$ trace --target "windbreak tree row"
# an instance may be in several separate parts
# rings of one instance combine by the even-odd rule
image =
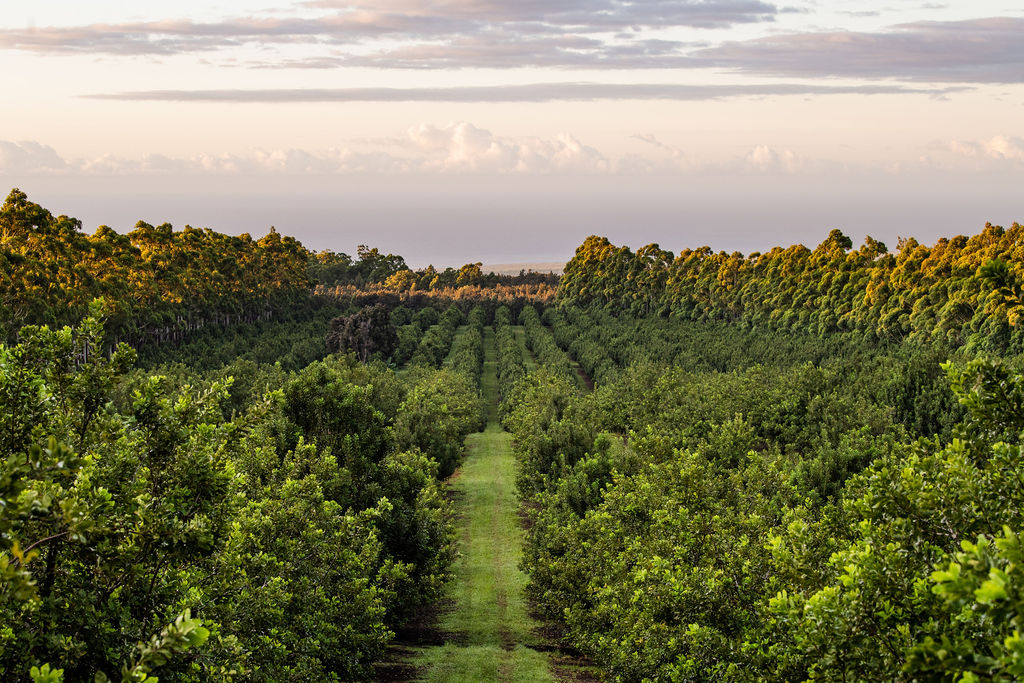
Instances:
[[[1015,224],[1008,230],[988,224],[978,235],[943,238],[930,248],[911,238],[900,241],[894,254],[883,244],[869,237],[859,249],[852,249],[852,241],[836,229],[814,250],[801,245],[750,254],[715,252],[708,247],[686,249],[676,255],[652,243],[635,251],[613,245],[604,237],[589,236],[566,266],[559,290],[560,301],[586,306],[592,303],[617,312],[670,315],[687,320],[740,322],[746,325],[804,330],[819,335],[837,331],[853,331],[869,338],[938,340],[979,350],[1017,353],[1024,349],[1024,335],[1015,324],[1021,313],[1020,301],[1008,300],[999,284],[1008,269],[1011,274],[1024,263],[1024,226]],[[985,272],[981,269],[994,262],[1005,266]]]
[[[557,289],[557,275],[534,273],[506,276],[482,272],[478,262],[459,269],[410,271],[401,256],[380,253],[377,249],[360,245],[357,258],[329,251],[311,253],[292,237],[280,235],[274,228],[258,241],[247,234],[232,236],[187,226],[177,232],[170,224],[151,225],[141,221],[124,236],[103,225],[90,235],[83,232],[80,220],[66,216],[56,216],[15,188],[0,208],[0,293],[0,338],[10,341],[23,324],[63,325],[79,321],[93,299],[103,298],[109,341],[125,341],[139,347],[180,342],[209,327],[224,328],[287,316],[319,306],[313,289],[347,308],[353,302],[355,310],[389,298],[389,309],[406,302],[416,308],[426,305],[442,308],[457,304],[463,311],[480,304],[489,313],[504,302],[517,310],[527,301],[553,302]]]
[[[108,336],[138,344],[176,342],[209,325],[228,327],[238,323],[269,319],[279,313],[309,307],[311,283],[307,274],[308,251],[298,242],[273,230],[256,241],[247,234],[234,237],[188,226],[177,232],[167,223],[155,227],[140,221],[133,231],[124,236],[103,225],[92,235],[83,234],[80,220],[64,216],[55,216],[14,189],[0,208],[0,271],[6,275],[0,281],[0,337],[10,340],[22,324],[71,324],[83,318],[92,300],[103,297]]]
[[[24,328],[16,345],[0,347],[0,676],[4,679],[71,680],[142,679],[154,669],[162,681],[200,681],[231,678],[256,681],[366,679],[395,631],[414,607],[438,596],[454,554],[452,520],[438,482],[460,459],[465,435],[481,427],[478,392],[463,374],[426,368],[403,380],[380,363],[360,364],[351,356],[331,357],[290,375],[274,365],[262,371],[246,360],[207,375],[154,376],[130,370],[135,353],[123,344],[111,357],[100,352],[103,336],[98,303],[91,317],[75,329]]]

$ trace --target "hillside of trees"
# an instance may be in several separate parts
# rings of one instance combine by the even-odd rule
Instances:
[[[275,231],[261,239],[141,224],[125,237],[103,227],[89,237],[74,218],[54,216],[15,190],[0,211],[0,290],[6,341],[0,343],[0,679],[37,681],[373,680],[403,628],[451,602],[455,561],[466,546],[457,499],[448,493],[479,429],[515,456],[526,596],[564,648],[587,657],[604,681],[1013,681],[1024,677],[1024,583],[1019,535],[1024,525],[1024,360],[1018,323],[1024,303],[1019,224],[923,245],[903,239],[894,255],[873,239],[858,250],[837,230],[813,250],[798,246],[750,255],[619,247],[593,236],[580,246],[560,282],[533,281],[438,280],[407,268],[403,258],[361,247],[357,258],[309,250]],[[524,644],[508,641],[496,649],[521,653]],[[434,634],[457,645],[464,633]]]

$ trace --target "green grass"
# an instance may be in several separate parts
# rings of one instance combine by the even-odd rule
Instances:
[[[500,428],[497,421],[497,380],[493,329],[487,329],[485,335],[485,357],[482,390],[488,405],[488,424],[484,431],[467,437],[467,460],[453,479],[460,513],[460,557],[456,564],[449,594],[454,601],[454,609],[442,617],[439,628],[459,641],[421,650],[414,664],[425,669],[425,680],[429,682],[491,681],[528,682],[553,681],[546,655],[530,648],[542,642],[533,632],[537,625],[529,616],[524,596],[526,577],[518,568],[523,541],[523,534],[517,513],[519,503],[515,489],[515,465],[511,447],[511,436]]]

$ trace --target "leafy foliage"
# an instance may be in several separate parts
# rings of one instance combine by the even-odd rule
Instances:
[[[267,319],[280,312],[306,307],[311,285],[305,269],[309,254],[294,238],[281,236],[273,229],[258,241],[245,234],[235,237],[188,226],[176,233],[168,223],[156,227],[140,221],[126,236],[102,225],[92,236],[82,233],[80,221],[66,216],[56,217],[15,188],[0,209],[0,326],[8,339],[24,324],[70,324],[83,318],[92,300],[102,297],[110,337],[138,344],[175,341],[209,325],[224,326]]]
[[[410,360],[411,364],[426,367],[439,368],[448,355],[458,327],[463,320],[463,316],[460,310],[454,306],[447,309],[437,320],[436,324],[431,324],[421,338]]]
[[[582,393],[564,378],[541,369],[505,388],[505,426],[513,433],[521,470],[518,483],[531,515],[524,566],[530,574],[529,590],[543,613],[561,622],[570,643],[588,653],[616,680],[989,680],[1013,680],[1020,662],[1015,614],[1016,534],[1024,507],[1020,446],[1023,377],[1004,362],[965,358],[965,353],[912,341],[864,343],[854,335],[817,338],[800,330],[762,332],[716,321],[673,325],[662,320],[567,307],[545,315],[546,332],[563,347],[578,348],[581,364],[604,369],[594,393]],[[949,354],[961,360],[939,366]]]
[[[450,512],[439,487],[440,459],[449,470],[460,454],[465,433],[479,426],[478,392],[463,374],[436,370],[401,381],[382,364],[360,364],[352,356],[329,358],[292,375],[241,361],[201,376],[180,366],[170,378],[129,371],[135,354],[124,345],[111,356],[103,354],[102,302],[95,303],[92,316],[76,329],[24,328],[17,346],[0,346],[0,449],[0,672],[5,678],[31,675],[37,680],[104,680],[119,670],[124,681],[174,680],[205,680],[238,677],[250,680],[366,679],[402,619],[416,606],[439,595],[455,552]],[[244,389],[234,395],[235,371]]]
[[[354,352],[360,361],[366,362],[373,358],[389,358],[398,344],[397,332],[391,322],[390,314],[385,306],[378,304],[360,310],[352,315],[335,318],[331,323],[326,342],[328,350],[332,352]]]
[[[1024,226],[1015,224],[1007,230],[988,224],[978,235],[943,238],[930,248],[913,239],[901,240],[895,253],[889,253],[885,245],[869,237],[854,251],[850,239],[835,229],[814,250],[800,245],[747,255],[713,251],[708,247],[684,250],[676,256],[653,243],[635,251],[613,245],[605,238],[589,236],[566,266],[559,288],[559,300],[577,305],[597,304],[606,309],[645,316],[651,313],[689,320],[717,320],[767,328],[802,329],[818,335],[839,331],[854,331],[870,338],[938,340],[988,351],[1020,352],[1023,338],[1016,324],[1020,309],[1019,287],[1014,289],[1012,272],[1024,259],[1020,244]]]
[[[467,324],[459,335],[454,339],[447,362],[449,367],[454,371],[463,373],[469,376],[474,384],[479,387],[484,361],[483,338],[485,319],[485,315],[482,307],[475,307],[467,317]]]
[[[555,342],[551,332],[547,330],[536,310],[533,306],[528,305],[523,308],[520,314],[519,321],[525,327],[527,347],[535,354],[539,363],[552,373],[560,376],[572,382],[576,382],[576,374],[568,359]]]
[[[503,400],[508,387],[512,387],[526,372],[522,350],[514,335],[511,324],[511,312],[507,306],[503,306],[495,312],[494,322],[497,351],[497,356],[499,391]]]
[[[484,408],[477,389],[468,375],[445,370],[423,372],[399,409],[395,424],[396,438],[401,447],[418,449],[438,463],[440,477],[446,477],[454,472],[464,453],[463,439],[468,434],[482,429],[484,425]]]

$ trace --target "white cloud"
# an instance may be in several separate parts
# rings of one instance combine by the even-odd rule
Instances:
[[[839,165],[806,159],[789,149],[777,149],[769,145],[757,145],[744,155],[731,159],[701,160],[687,154],[684,150],[664,143],[652,134],[640,134],[632,137],[662,152],[659,157],[647,157],[633,154],[618,161],[618,172],[630,174],[663,174],[680,173],[790,175],[808,172],[818,172],[827,166],[833,171],[840,170]]]
[[[985,140],[977,141],[954,141],[948,144],[948,149],[956,155],[978,160],[987,160],[997,162],[1004,162],[1019,163],[1024,162],[1024,138],[1000,135]]]
[[[423,173],[541,174],[562,173],[604,173],[610,169],[609,161],[596,149],[565,132],[548,139],[535,137],[514,138],[499,136],[465,121],[439,126],[421,124],[410,127],[402,137],[371,142],[369,148],[347,147],[317,151],[297,149],[253,150],[243,154],[204,154],[178,158],[152,154],[135,160],[108,155],[87,159],[65,160],[51,147],[34,142],[17,143],[0,141],[0,173],[11,175],[70,173],[94,175],[158,174],[217,175],[262,174],[303,175]]]
[[[799,172],[807,166],[807,162],[791,150],[778,150],[766,145],[757,145],[744,159],[746,170],[762,173],[780,173],[791,174]]]
[[[17,174],[52,173],[68,170],[67,164],[52,147],[32,141],[14,142],[0,140],[0,173]]]
[[[871,173],[912,174],[924,171],[984,172],[1024,167],[1024,138],[1000,135],[983,140],[936,143],[920,158],[886,159],[877,164],[852,166],[837,160],[806,157],[789,148],[760,143],[735,156],[704,157],[665,143],[650,133],[631,136],[640,143],[618,155],[610,155],[565,131],[549,137],[503,136],[465,121],[439,125],[423,123],[410,126],[400,135],[388,138],[354,140],[342,147],[319,150],[295,149],[254,149],[241,153],[209,153],[178,157],[153,154],[134,159],[108,155],[79,159],[63,159],[53,147],[37,142],[0,141],[0,175],[8,177],[35,175],[125,176],[130,175],[206,176],[259,175],[265,176],[400,175],[418,174],[441,175],[666,175],[725,174],[785,176],[815,174],[839,175]]]
[[[599,151],[582,143],[567,133],[560,133],[551,140],[533,137],[516,139],[497,136],[470,123],[460,122],[441,127],[424,124],[411,127],[405,136],[408,145],[427,156],[421,162],[422,169],[445,172],[476,172],[538,174],[557,172],[595,173],[608,171],[609,163]]]
[[[1004,136],[996,136],[983,143],[982,147],[986,155],[994,159],[1017,161],[1024,161],[1024,139],[1016,137],[1011,138]]]

